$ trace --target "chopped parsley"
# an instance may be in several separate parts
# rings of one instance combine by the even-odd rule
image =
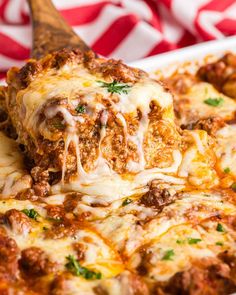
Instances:
[[[196,244],[202,241],[201,239],[197,238],[188,238],[188,244],[193,245],[191,244]]]
[[[81,276],[86,279],[88,280],[91,279],[101,279],[102,276],[100,272],[95,272],[85,267],[81,266],[79,262],[73,255],[70,255],[66,257],[66,258],[68,262],[65,265],[65,266],[70,272],[76,276]]]
[[[176,242],[178,244],[184,244],[186,242],[183,240],[177,239]]]
[[[128,198],[127,198],[122,202],[122,206],[125,206],[133,202],[132,201],[132,200]]]
[[[220,97],[218,98],[209,98],[205,100],[204,101],[205,104],[215,107],[221,106],[223,104],[224,100],[224,99]]]
[[[84,114],[86,111],[86,107],[83,105],[78,105],[75,109],[76,112],[79,113]]]
[[[231,185],[231,189],[236,192],[236,182],[235,182]]]
[[[224,169],[224,173],[228,174],[229,172],[230,174],[230,169],[231,168],[227,167]]]
[[[114,93],[123,94],[121,93],[127,94],[129,89],[131,88],[131,86],[127,84],[121,83],[115,80],[113,82],[109,83],[101,81],[96,81],[99,83],[100,83],[102,88],[107,88],[107,90],[108,92],[113,94]]]
[[[219,242],[214,243],[218,246],[223,246],[224,245],[223,242],[217,241]]]
[[[218,232],[225,232],[224,228],[223,228],[222,224],[218,223],[216,229]]]
[[[173,260],[173,257],[175,254],[173,249],[169,249],[171,250],[167,250],[164,254],[161,260],[167,260],[168,261]]]
[[[39,215],[39,213],[33,209],[23,209],[22,212],[30,218],[36,220],[37,220],[37,218]]]
[[[187,239],[188,244],[193,245],[191,244],[196,244],[202,241],[201,239],[197,238],[190,238],[192,237],[188,238]],[[187,241],[178,239],[176,241],[177,244],[181,244],[180,245],[185,243]]]

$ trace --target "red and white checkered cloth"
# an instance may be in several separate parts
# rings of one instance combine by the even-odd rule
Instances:
[[[218,39],[230,35],[236,34],[236,0],[123,0],[53,0],[55,5],[68,22],[81,37],[97,52],[105,56],[110,57],[120,58],[126,61],[130,61],[193,44],[207,40]],[[9,67],[22,65],[29,56],[31,41],[31,28],[29,22],[29,12],[27,4],[25,0],[0,0],[0,78]]]

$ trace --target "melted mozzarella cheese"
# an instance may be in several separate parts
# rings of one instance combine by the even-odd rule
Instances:
[[[83,279],[79,278],[70,278],[70,279],[66,281],[66,285],[65,292],[63,289],[63,294],[68,295],[74,295],[78,294],[78,289],[79,291],[79,295],[97,295],[99,291],[100,292],[104,292],[104,294],[115,295],[125,295],[134,294],[135,291],[132,289],[136,287],[134,286],[131,287],[131,282],[129,278],[131,272],[127,271],[123,271],[119,277],[111,278],[100,281],[85,282]]]
[[[56,194],[62,191],[68,192],[73,191],[79,191],[85,194],[109,197],[114,199],[122,197],[145,192],[147,189],[146,184],[154,179],[158,179],[175,184],[183,184],[186,182],[182,179],[173,177],[164,173],[171,174],[176,172],[181,162],[182,157],[180,152],[177,150],[173,152],[174,163],[170,167],[164,168],[159,168],[147,169],[127,179],[117,174],[113,171],[107,170],[105,165],[100,167],[99,171],[94,171],[91,173],[87,173],[83,175],[80,174],[80,179],[71,180],[70,183],[60,183],[52,186],[52,192]]]
[[[197,191],[185,193],[173,203],[163,209],[162,213],[156,214],[155,208],[146,208],[134,201],[125,206],[121,206],[121,201],[117,200],[106,216],[98,220],[93,220],[90,226],[78,230],[73,237],[69,237],[58,239],[45,239],[43,227],[50,227],[50,223],[45,218],[46,213],[43,204],[33,204],[29,201],[8,200],[0,202],[0,212],[3,213],[11,208],[15,208],[19,210],[34,208],[40,215],[38,221],[32,221],[33,229],[26,235],[15,234],[6,224],[8,235],[15,239],[20,249],[24,249],[33,246],[39,247],[47,253],[53,261],[57,262],[62,271],[66,262],[65,257],[69,255],[77,256],[72,244],[77,242],[84,245],[85,250],[83,266],[103,273],[103,281],[86,281],[79,277],[70,277],[66,282],[70,294],[78,294],[78,287],[81,285],[80,294],[93,294],[94,286],[101,285],[112,295],[117,294],[121,295],[124,290],[121,280],[112,279],[106,279],[123,273],[124,265],[119,254],[128,259],[127,265],[129,269],[134,269],[138,266],[142,259],[139,249],[148,249],[148,272],[147,276],[158,281],[166,281],[177,272],[184,270],[190,267],[194,260],[209,257],[216,257],[218,253],[228,249],[236,249],[234,232],[224,224],[225,232],[216,231],[217,223],[209,218],[220,215],[231,216],[236,215],[236,206],[219,193],[213,193],[209,191]],[[81,202],[88,205],[94,203],[96,196],[83,196]],[[173,256],[170,261],[162,259],[166,252],[173,249]],[[106,212],[107,208],[90,206],[94,209]],[[59,196],[52,196],[50,202],[54,203]],[[191,243],[188,239],[199,239],[196,243]],[[108,286],[113,283],[118,285],[112,288]],[[216,245],[219,241],[223,246]],[[147,221],[142,225],[141,220]]]
[[[96,197],[92,198],[89,196],[84,196],[73,211],[74,214],[79,215],[88,212],[91,214],[89,220],[98,219],[103,219],[113,214],[122,216],[126,214],[134,214],[136,219],[137,218],[140,220],[144,220],[148,218],[154,217],[156,214],[156,210],[152,208],[148,208],[144,206],[139,204],[135,199],[131,200],[130,204],[124,206],[123,203],[127,198],[117,200],[110,203],[104,203],[102,199]],[[97,205],[93,208],[94,203]]]
[[[177,96],[176,99],[176,103],[178,106],[178,100],[186,101],[184,104],[181,102],[182,107],[180,115],[181,118],[180,121],[181,124],[187,124],[202,118],[208,118],[214,116],[219,116],[225,119],[230,119],[234,118],[234,114],[236,110],[236,104],[235,100],[234,100],[229,97],[218,91],[210,84],[206,82],[198,82],[190,87],[189,91],[186,94]],[[205,99],[206,100],[210,98],[215,99],[223,98],[223,103],[215,107],[204,103]]]
[[[216,230],[217,222],[211,222],[212,229],[210,230],[205,228],[206,226],[204,222],[193,226],[189,223],[178,225],[169,229],[167,232],[146,245],[150,254],[149,261],[148,277],[149,277],[158,281],[166,281],[172,277],[176,273],[190,268],[194,261],[198,259],[216,257],[221,252],[229,248],[236,250],[236,245],[233,238],[230,234],[224,235]],[[139,253],[137,252],[132,257],[130,263],[130,267],[134,268],[140,261]],[[168,251],[172,251],[173,255],[169,259],[163,260],[163,258]],[[222,243],[223,247],[216,244],[218,242]]]
[[[11,199],[7,199],[5,200],[0,200],[0,213],[4,213],[8,210],[12,209],[16,209],[20,211],[24,209],[34,209],[41,215],[39,216],[45,217],[46,215],[46,210],[44,209],[45,205],[44,203],[40,204],[36,203],[32,203],[31,201],[27,200],[21,200]]]
[[[104,237],[110,240],[117,250],[120,251],[122,250],[125,255],[129,254],[133,252],[141,243],[143,239],[144,231],[142,228],[142,226],[137,224],[138,218],[134,215],[130,213],[126,213],[125,215],[118,215],[113,213],[113,215],[107,217],[107,218],[94,222],[94,225],[97,231],[101,232]]]
[[[0,213],[4,213],[8,210],[13,208],[18,210],[29,209],[34,209],[39,213],[39,217],[37,217],[37,221],[31,220],[32,228],[30,231],[23,234],[14,233],[7,225],[5,227],[9,236],[14,239],[21,250],[34,246],[39,247],[49,255],[51,260],[58,263],[60,270],[65,270],[66,258],[69,255],[74,255],[76,258],[76,252],[73,247],[73,244],[78,243],[82,244],[85,248],[83,266],[93,269],[102,273],[104,278],[114,276],[122,272],[124,268],[123,263],[118,253],[98,234],[96,232],[86,228],[78,230],[73,237],[68,237],[57,239],[44,238],[45,231],[44,228],[50,229],[51,225],[49,220],[45,219],[46,215],[46,211],[43,204],[38,204],[40,203],[33,204],[29,201],[7,200],[3,201],[0,201]]]
[[[185,151],[183,155],[183,159],[179,167],[178,172],[178,176],[183,177],[187,177],[189,182],[197,187],[208,188],[212,187],[218,184],[219,180],[213,165],[215,156],[208,144],[209,137],[205,131],[201,130],[187,131],[185,131],[185,136],[190,136],[193,140],[193,144]]]
[[[193,191],[189,193],[185,193],[181,199],[177,200],[172,204],[165,208],[161,214],[160,214],[148,224],[146,238],[149,239],[153,239],[158,236],[162,235],[169,230],[172,226],[174,227],[180,224],[197,220],[201,221],[210,217],[215,216],[221,212],[226,215],[231,215],[235,214],[236,210],[235,205],[229,202],[225,201],[221,194],[217,193]],[[190,217],[187,216],[188,211]],[[194,210],[195,207],[198,210]]]
[[[153,249],[154,260],[153,264],[158,266],[157,271],[154,275],[159,280],[166,280],[177,271],[180,271],[188,265],[186,257],[193,259],[208,256],[216,256],[220,248],[214,244],[219,241],[232,241],[231,237],[223,236],[217,231],[215,222],[208,231],[204,230],[205,226],[196,228],[196,224],[208,222],[209,218],[220,215],[235,215],[236,211],[235,205],[227,201],[220,193],[202,192],[197,192],[186,193],[172,204],[164,208],[162,212],[157,214],[154,208],[141,208],[135,202],[123,207],[118,208],[114,205],[114,211],[110,211],[108,215],[97,220],[93,220],[93,226],[104,238],[109,240],[115,247],[115,249],[130,258],[130,262],[132,266],[140,260],[135,255],[139,248],[147,245],[147,249]],[[176,257],[173,262],[168,269],[168,262],[160,261],[163,253],[171,248],[174,249]],[[200,245],[190,245],[186,242],[189,238],[200,238],[205,241]],[[185,247],[181,250],[180,246],[176,241],[178,238],[185,241]],[[137,221],[150,220],[145,222],[145,226],[141,226]],[[98,207],[95,209],[106,212],[107,208]],[[212,252],[211,245],[216,247]],[[153,244],[150,247],[149,243]]]
[[[27,88],[18,92],[17,97],[17,102],[20,106],[22,103],[26,109],[24,120],[24,125],[28,126],[28,130],[37,128],[36,122],[38,113],[46,102],[52,98],[57,97],[68,98],[70,103],[74,104],[75,108],[78,104],[78,97],[81,96],[86,101],[87,105],[93,109],[100,110],[105,108],[98,100],[96,96],[100,95],[103,97],[108,99],[111,95],[107,91],[98,81],[100,77],[90,74],[88,70],[81,66],[68,66],[56,71],[56,77],[53,70],[48,71],[41,76],[37,77]],[[162,109],[172,108],[172,95],[164,90],[162,86],[157,82],[149,78],[145,78],[131,86],[130,91],[117,95],[119,100],[118,103],[113,103],[113,107],[117,112],[126,113],[131,113],[135,112],[139,109],[146,114],[149,112],[149,106],[151,101],[156,102]],[[166,116],[173,118],[173,113],[171,110]],[[73,118],[69,116],[67,121],[72,122]]]
[[[235,138],[236,132],[236,125],[226,125],[226,126],[219,130],[216,135],[216,145],[215,150],[218,162],[218,164],[222,172],[227,168],[231,169],[229,170],[230,174],[236,177],[236,142]]]
[[[26,189],[31,187],[31,178],[24,169],[23,158],[18,149],[17,145],[15,141],[7,137],[0,131],[0,188],[1,192],[0,194],[0,198],[5,198],[11,196],[13,196],[22,190]]]
[[[146,192],[147,190],[147,183],[154,179],[159,179],[169,183],[182,185],[186,182],[183,179],[177,178],[160,173],[150,172],[147,169],[147,173],[141,173],[136,176],[138,177],[131,180],[123,180],[120,176],[114,177],[109,176],[105,177],[99,177],[93,181],[84,183],[79,180],[72,181],[63,185],[59,184],[52,186],[52,192],[56,194],[62,191],[66,192],[77,191],[87,194],[96,195],[100,197],[106,197],[113,200],[122,198],[123,197]]]
[[[64,295],[78,295],[76,294],[85,295],[96,295],[95,291],[94,293],[94,288],[99,285],[99,282],[97,281],[86,281],[85,279],[78,277],[74,277],[66,280],[65,285],[63,292]],[[79,294],[78,292],[79,289]]]
[[[221,232],[217,231],[217,221],[210,221],[210,217],[220,214],[230,215],[234,216],[236,209],[235,205],[227,201],[218,193],[210,193],[209,191],[205,193],[193,192],[184,194],[182,198],[165,208],[162,213],[158,215],[145,226],[145,233],[142,234],[142,239],[139,243],[139,247],[134,251],[130,257],[129,265],[130,269],[138,267],[142,259],[142,251],[140,251],[140,247],[147,250],[149,254],[145,265],[148,265],[148,272],[147,276],[158,281],[165,281],[178,272],[189,268],[195,259],[199,259],[207,257],[216,257],[219,252],[228,249],[236,250],[235,237],[235,233],[224,225],[225,232]],[[162,260],[167,251],[171,251],[170,259]],[[222,243],[223,247],[216,244],[218,242]],[[191,239],[199,239],[197,241]]]

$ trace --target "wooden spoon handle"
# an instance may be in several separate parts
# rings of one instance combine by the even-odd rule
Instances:
[[[31,54],[31,57],[38,59],[42,57],[51,52],[59,50],[65,48],[73,49],[78,48],[83,52],[91,50],[81,38],[77,36],[75,32],[72,29],[65,21],[56,9],[50,0],[27,0],[30,7],[32,21],[33,27],[33,46]]]

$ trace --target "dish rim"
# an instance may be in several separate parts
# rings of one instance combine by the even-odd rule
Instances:
[[[194,45],[179,49],[159,54],[128,63],[129,66],[140,68],[145,71],[150,72],[163,68],[171,64],[182,63],[193,60],[198,60],[208,55],[218,55],[222,54],[227,51],[236,52],[236,36],[227,37],[219,40],[209,41]]]

